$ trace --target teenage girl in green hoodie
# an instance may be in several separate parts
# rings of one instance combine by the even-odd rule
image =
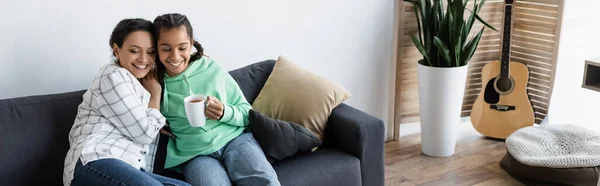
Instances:
[[[164,14],[154,19],[154,27],[157,40],[157,46],[160,63],[156,63],[160,80],[162,76],[164,88],[161,107],[161,112],[169,122],[170,131],[177,137],[168,141],[165,167],[183,172],[186,181],[194,185],[280,185],[275,172],[267,160],[262,150],[250,132],[245,131],[248,125],[248,112],[252,108],[245,98],[237,83],[221,65],[213,60],[203,55],[203,48],[197,41],[193,40],[193,29],[186,16],[179,14]],[[192,127],[186,117],[183,99],[192,93],[208,95],[205,115],[207,116],[206,124],[201,127]],[[192,47],[198,51],[192,54]]]

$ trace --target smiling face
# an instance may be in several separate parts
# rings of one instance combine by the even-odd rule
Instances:
[[[113,50],[119,62],[120,66],[126,69],[130,72],[137,78],[141,78],[145,77],[148,72],[152,69],[154,64],[156,55],[156,51],[152,37],[150,33],[146,31],[136,31],[129,34],[125,39],[121,48],[115,42],[113,45]]]
[[[190,37],[187,33],[185,26],[180,26],[176,28],[166,29],[160,30],[160,35],[158,41],[158,54],[161,62],[165,67],[166,73],[170,76],[175,76],[181,73],[188,67],[192,49],[192,41]]]

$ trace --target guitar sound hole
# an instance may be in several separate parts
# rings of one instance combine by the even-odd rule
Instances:
[[[513,83],[511,79],[507,77],[499,77],[496,83],[496,88],[497,86],[498,91],[503,92],[507,92],[511,90],[513,85]]]
[[[484,97],[484,101],[489,104],[495,104],[499,102],[499,94],[494,88],[494,83],[496,78],[493,78],[489,80],[485,87]]]

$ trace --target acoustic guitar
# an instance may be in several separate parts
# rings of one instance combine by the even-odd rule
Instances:
[[[496,61],[488,63],[482,68],[482,88],[472,108],[471,115],[471,121],[474,128],[483,135],[491,138],[504,139],[517,130],[534,124],[534,112],[526,90],[529,76],[529,70],[524,64],[517,62],[510,61],[510,46],[513,6],[513,0],[505,0],[503,30],[500,61]]]

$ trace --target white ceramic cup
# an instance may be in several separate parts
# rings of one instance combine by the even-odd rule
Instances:
[[[187,118],[191,126],[196,127],[201,127],[205,125],[206,121],[205,110],[206,104],[206,96],[202,95],[190,95],[192,96],[188,96],[184,99],[185,111]],[[196,100],[202,100],[198,102],[192,102]]]

